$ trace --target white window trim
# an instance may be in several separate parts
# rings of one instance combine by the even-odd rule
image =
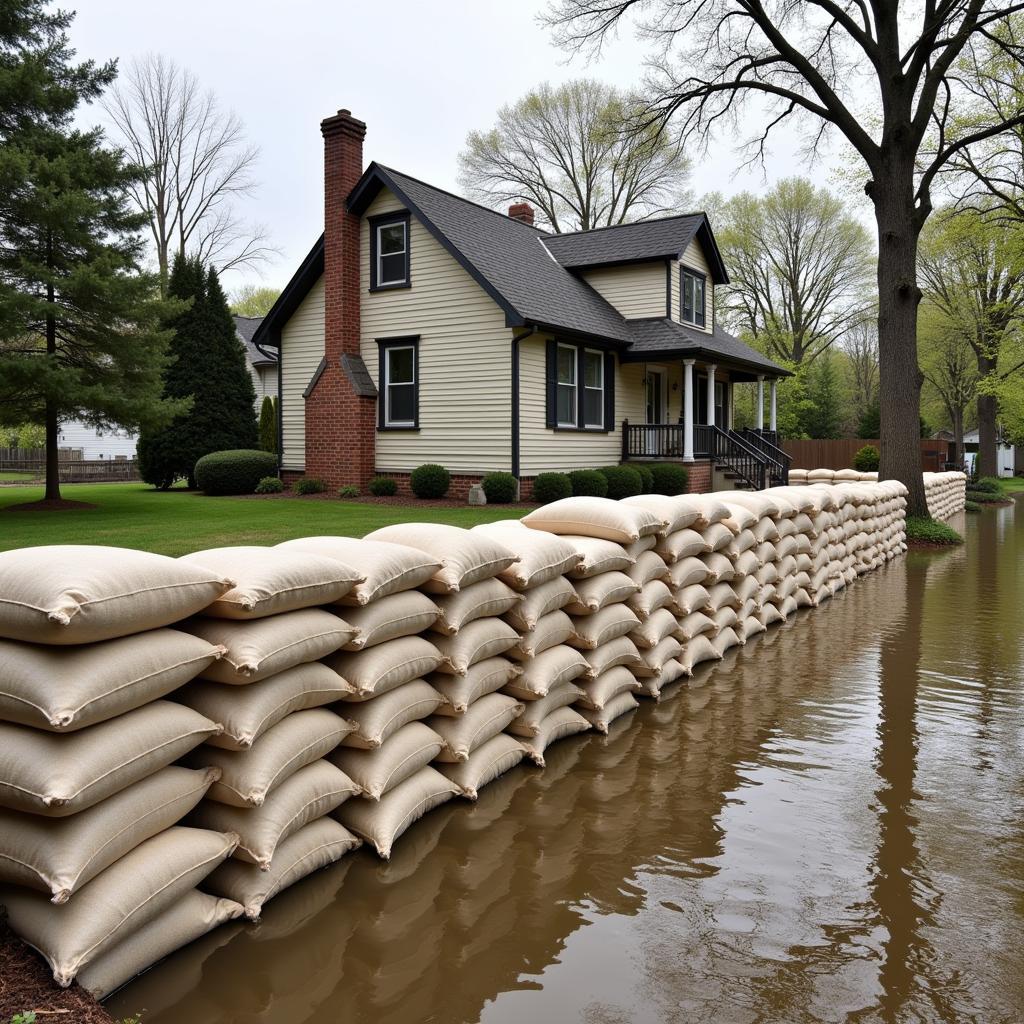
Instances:
[[[564,428],[577,428],[579,412],[579,386],[578,347],[559,343],[556,352],[556,410],[557,426]],[[569,421],[564,421],[557,417],[559,404],[558,399],[561,388],[573,387],[573,418]],[[572,354],[573,381],[571,385],[560,381],[559,376],[559,361],[557,357],[563,350]]]
[[[384,402],[384,426],[389,427],[415,427],[415,420],[396,420],[391,417],[391,386],[412,386],[414,395],[417,383],[418,370],[416,346],[411,344],[387,346],[383,351]],[[390,378],[390,362],[392,353],[410,350],[413,355],[413,372],[411,381],[404,381],[392,382]]]
[[[584,400],[582,408],[583,429],[605,429],[605,391],[606,387],[605,376],[605,362],[604,353],[599,350],[583,349],[583,357],[580,364],[585,363],[586,355],[594,355],[598,357],[598,364],[600,368],[600,376],[601,384],[599,388],[589,387],[586,383],[585,365],[582,366],[583,370],[581,384],[584,394]],[[601,400],[599,406],[599,422],[593,423],[586,421],[586,403],[585,399],[587,391],[600,391]]]
[[[376,282],[378,287],[388,287],[408,283],[408,223],[403,219],[379,223],[375,226],[376,236],[376,257],[377,261],[376,274]],[[381,233],[383,229],[390,228],[395,226],[401,226],[403,230],[403,248],[399,251],[385,254],[382,250]],[[391,280],[383,280],[383,257],[388,256],[398,256],[399,254],[406,257],[404,264],[406,271],[402,278]]]

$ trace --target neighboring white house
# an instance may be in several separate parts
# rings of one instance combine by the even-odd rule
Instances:
[[[73,420],[60,424],[59,443],[60,448],[81,449],[83,460],[116,459],[135,459],[137,435],[124,430],[116,429],[100,430],[79,420]]]
[[[999,477],[1011,477],[1015,475],[1016,453],[1014,446],[1000,433],[997,437],[997,471]],[[973,471],[974,462],[977,457],[979,442],[979,430],[976,428],[964,433],[965,460],[969,470]]]
[[[245,347],[248,370],[253,380],[256,393],[256,409],[258,413],[264,398],[268,396],[276,399],[278,394],[278,366],[277,355],[255,345],[252,340],[263,319],[262,317],[249,317],[234,315],[236,330]]]

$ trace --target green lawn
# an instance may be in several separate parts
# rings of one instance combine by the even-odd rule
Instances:
[[[0,489],[0,550],[47,544],[100,544],[142,549],[174,556],[197,550],[225,545],[270,544],[301,536],[325,534],[360,536],[386,525],[408,521],[439,522],[465,527],[524,514],[524,510],[506,507],[432,507],[411,502],[408,506],[364,504],[350,501],[292,498],[258,499],[212,498],[178,489],[160,493],[142,484],[83,484],[62,486],[63,498],[94,503],[97,509],[49,512],[4,512],[6,506],[42,499],[43,487],[7,487]]]
[[[1024,478],[1020,477],[987,477],[986,480],[991,481],[999,485],[1002,495],[1007,498],[1019,493],[1024,493]],[[968,490],[971,489],[970,483],[968,483]]]

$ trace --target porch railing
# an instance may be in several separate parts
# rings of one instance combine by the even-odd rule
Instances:
[[[734,431],[726,431],[716,426],[711,426],[711,456],[714,461],[727,466],[748,485],[756,490],[763,490],[767,486],[768,474],[768,461],[766,456],[751,445]]]
[[[787,486],[789,481],[789,471],[792,460],[788,454],[776,445],[777,432],[771,431],[759,431],[749,428],[745,428],[738,432],[741,438],[768,458],[769,462],[768,470],[769,480],[772,485]]]
[[[622,461],[631,459],[660,458],[668,458],[681,459],[684,454],[684,428],[682,424],[631,424],[625,419],[622,424]]]

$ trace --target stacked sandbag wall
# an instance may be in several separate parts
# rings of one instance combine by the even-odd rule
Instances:
[[[963,472],[950,471],[937,473],[927,472],[923,473],[925,491],[929,515],[936,520],[944,520],[965,510],[967,478]],[[847,483],[852,482],[878,482],[878,472],[861,472],[851,469],[836,470],[826,469],[790,469],[789,474],[790,485]]]

